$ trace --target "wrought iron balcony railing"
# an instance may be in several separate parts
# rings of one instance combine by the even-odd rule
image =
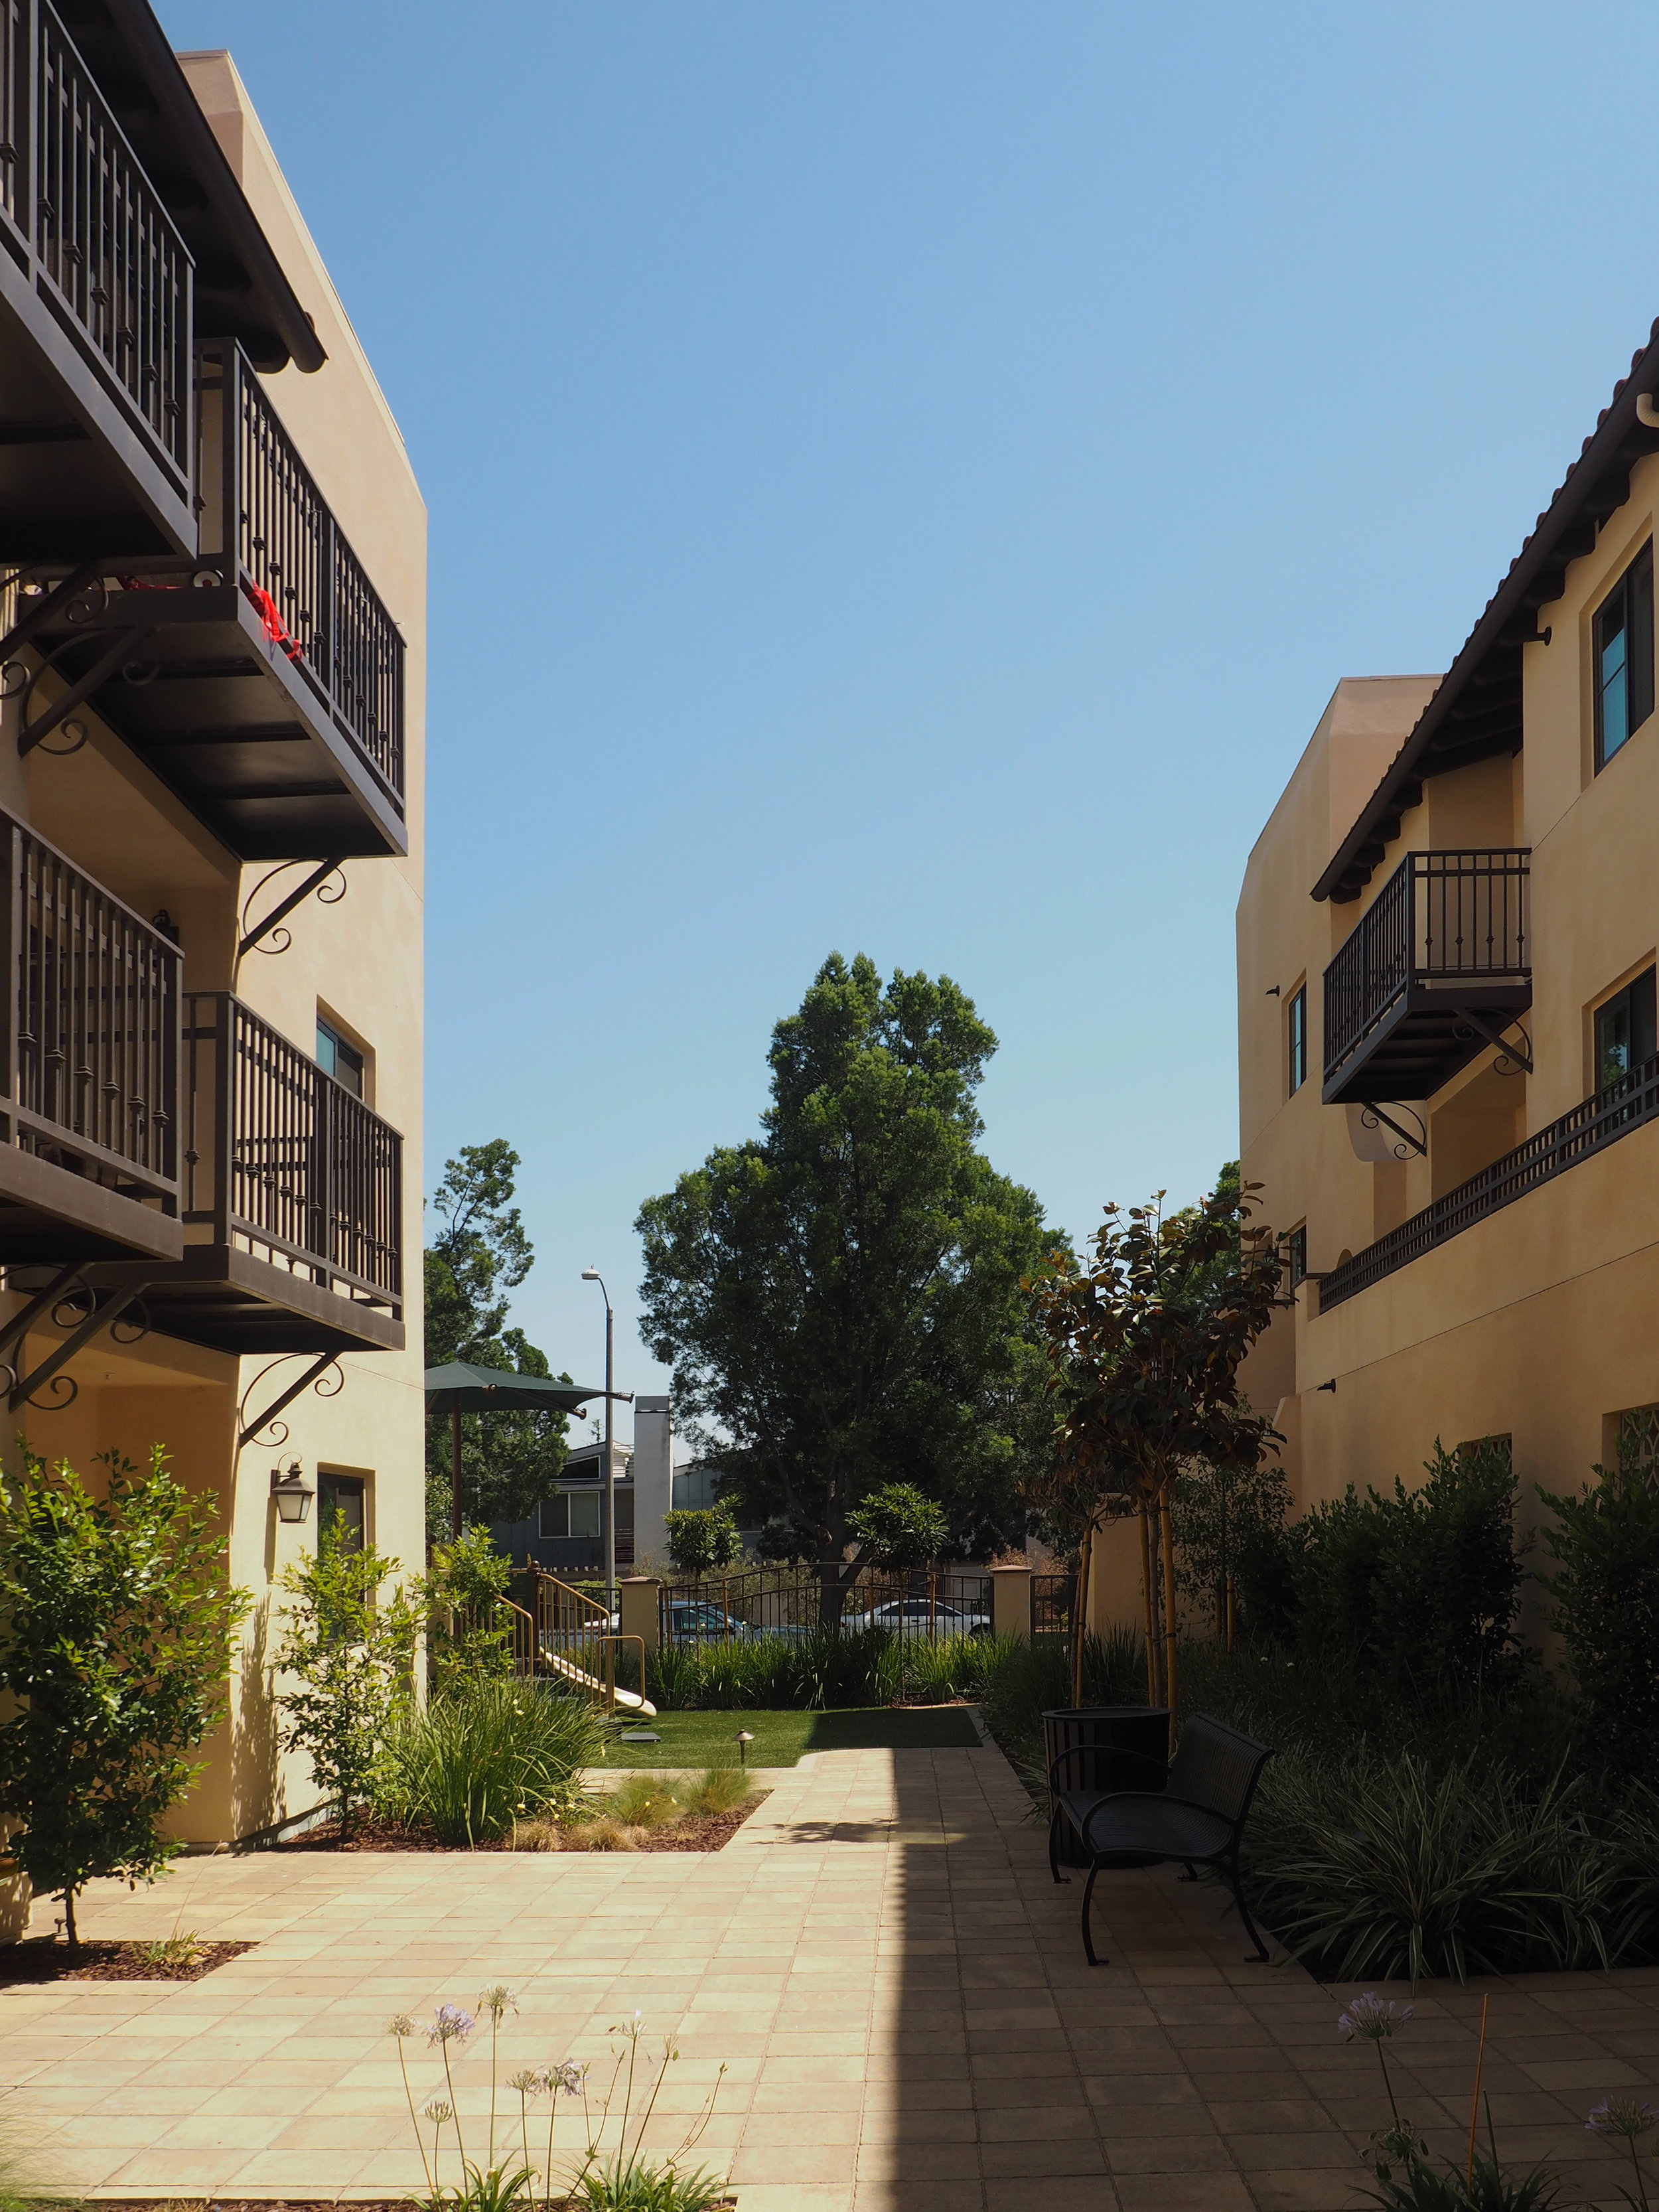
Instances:
[[[1426,1097],[1500,1036],[1504,1027],[1531,1004],[1531,973],[1528,916],[1530,848],[1491,848],[1408,854],[1326,970],[1323,981],[1325,1103]]]
[[[193,276],[191,258],[49,0],[0,0],[0,239],[99,369],[133,425],[186,498],[194,489],[194,424],[191,404]]]
[[[204,381],[219,380],[219,552],[228,562],[234,552],[240,582],[264,615],[268,633],[309,681],[343,733],[350,737],[397,800],[404,796],[404,640],[240,348],[228,343],[210,349],[204,361]]]
[[[1659,1057],[1643,1063],[1607,1089],[1597,1092],[1322,1278],[1319,1297],[1321,1313],[1342,1303],[1623,1137],[1659,1117]]]
[[[184,1221],[186,1230],[207,1226],[216,1247],[240,1244],[344,1297],[400,1310],[402,1292],[402,1139],[399,1133],[231,994],[192,993],[185,1000],[186,1119]]]
[[[76,1212],[77,1183],[95,1189],[176,1217],[180,1201],[178,1151],[181,958],[178,948],[33,832],[9,817],[0,816],[5,897],[0,910],[0,1128],[6,1144],[63,1171],[62,1201],[69,1214]]]

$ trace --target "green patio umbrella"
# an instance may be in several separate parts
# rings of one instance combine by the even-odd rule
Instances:
[[[425,1371],[425,1387],[428,1412],[451,1414],[452,1453],[453,1532],[458,1538],[461,1530],[461,1415],[465,1412],[483,1413],[529,1410],[547,1413],[579,1411],[587,1401],[606,1395],[603,1388],[578,1386],[568,1381],[492,1369],[458,1361]]]

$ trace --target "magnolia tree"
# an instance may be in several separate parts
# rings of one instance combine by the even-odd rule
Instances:
[[[1046,1345],[1057,1413],[1054,1461],[1043,1486],[1043,1501],[1057,1518],[1081,1524],[1085,1536],[1078,1610],[1082,1614],[1094,1528],[1103,1518],[1133,1515],[1139,1522],[1150,1700],[1174,1707],[1176,1692],[1175,1561],[1170,1507],[1176,1484],[1188,1468],[1251,1469],[1279,1442],[1268,1420],[1250,1410],[1238,1385],[1239,1366],[1285,1299],[1284,1260],[1270,1230],[1250,1224],[1249,1187],[1225,1172],[1216,1190],[1194,1206],[1164,1218],[1160,1200],[1126,1211],[1109,1205],[1089,1262],[1078,1267],[1054,1255],[1030,1283],[1034,1312]],[[1073,1636],[1074,1696],[1081,1702],[1082,1633]]]

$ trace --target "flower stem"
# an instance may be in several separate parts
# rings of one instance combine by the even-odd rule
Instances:
[[[429,2192],[435,2189],[435,2179],[431,2167],[427,2161],[423,2142],[420,2135],[418,2120],[412,2100],[412,2092],[409,2081],[402,2039],[399,2036],[398,2044],[400,2067],[412,2124],[416,2139],[417,2148],[422,2156]]]
[[[458,2147],[465,2179],[466,2165],[464,2142],[459,2119],[459,2105],[454,2088],[448,2046],[448,2038],[445,2037],[442,2043],[447,2085],[449,2090],[449,2100],[453,2113]]]

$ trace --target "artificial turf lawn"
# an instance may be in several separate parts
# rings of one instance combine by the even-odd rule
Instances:
[[[661,1738],[654,1744],[611,1742],[605,1764],[647,1767],[702,1767],[737,1764],[736,1732],[747,1729],[755,1739],[746,1748],[750,1766],[793,1766],[803,1753],[865,1747],[919,1748],[973,1747],[980,1741],[968,1712],[961,1707],[902,1710],[866,1708],[810,1711],[676,1711],[660,1714],[653,1721],[626,1721],[625,1727],[649,1729]]]

